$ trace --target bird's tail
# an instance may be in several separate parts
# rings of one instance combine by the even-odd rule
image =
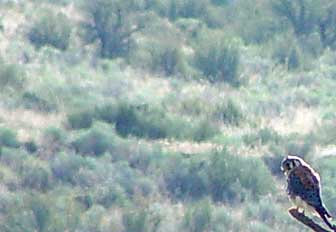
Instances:
[[[330,214],[322,204],[320,207],[316,208],[317,213],[318,213],[323,220],[328,226],[330,228],[334,231],[336,231],[336,227],[331,224],[326,217],[331,218],[331,215]]]

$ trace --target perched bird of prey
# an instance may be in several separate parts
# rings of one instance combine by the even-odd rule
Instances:
[[[298,210],[303,209],[303,214],[305,210],[316,212],[333,231],[335,228],[328,220],[327,218],[331,218],[331,216],[324,205],[321,198],[321,190],[320,179],[319,174],[312,169],[304,160],[299,157],[295,156],[288,156],[283,159],[281,165],[281,169],[287,177],[287,192],[291,201],[295,204]]]

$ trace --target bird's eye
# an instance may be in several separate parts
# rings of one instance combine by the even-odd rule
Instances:
[[[290,164],[288,163],[286,163],[286,169],[289,170],[290,168]]]

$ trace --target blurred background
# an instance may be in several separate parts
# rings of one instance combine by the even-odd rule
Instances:
[[[323,188],[322,195],[328,209],[336,215],[336,131],[336,2],[330,0],[37,0],[0,0],[0,231],[7,232],[37,231],[137,232],[308,231],[288,215],[287,210],[291,205],[285,192],[286,181],[280,170],[280,162],[287,153],[300,155],[321,174]]]

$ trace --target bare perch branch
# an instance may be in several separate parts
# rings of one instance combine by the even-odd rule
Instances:
[[[299,221],[313,230],[313,231],[318,232],[330,232],[330,231],[323,228],[319,225],[314,222],[313,220],[306,216],[302,213],[300,213],[296,208],[292,208],[288,210],[292,217]]]

